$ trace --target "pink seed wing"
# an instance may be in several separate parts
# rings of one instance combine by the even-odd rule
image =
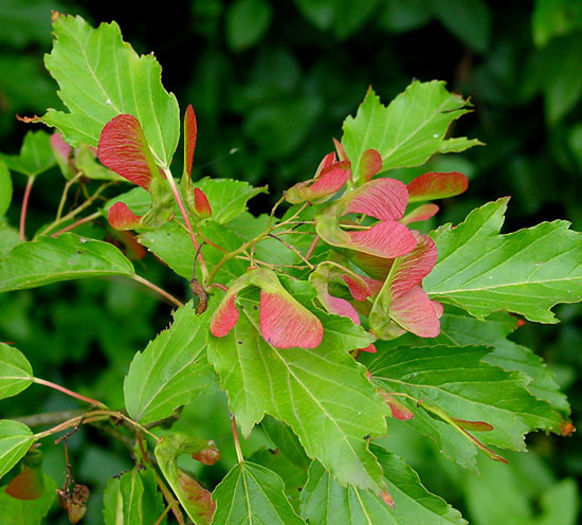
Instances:
[[[419,286],[415,286],[404,294],[392,300],[390,307],[390,317],[402,327],[406,330],[420,337],[435,337],[439,335],[440,331],[440,322],[433,304],[424,290]]]
[[[236,294],[226,295],[213,315],[210,324],[210,330],[211,334],[217,337],[223,337],[227,335],[237,323],[239,316],[239,312],[235,304]]]
[[[65,142],[61,134],[56,132],[51,135],[50,140],[50,144],[54,154],[59,157],[65,162],[69,159],[72,148]]]
[[[348,203],[346,213],[360,213],[377,218],[381,220],[398,220],[402,218],[408,201],[408,192],[406,186],[401,182],[397,180],[388,178],[379,178],[371,181],[356,189],[347,197]]]
[[[105,166],[131,182],[148,190],[152,180],[152,171],[157,169],[139,121],[133,115],[122,114],[115,117],[106,124],[101,133],[97,154],[100,162]]]
[[[189,177],[191,174],[197,138],[197,123],[194,110],[191,104],[189,104],[186,110],[184,118],[184,169]]]
[[[347,232],[350,239],[350,248],[383,258],[392,258],[399,257],[411,252],[416,246],[417,242],[411,231],[404,225],[395,221],[384,221],[375,224],[367,230],[353,231]]]
[[[316,316],[292,298],[288,298],[281,294],[266,292],[261,289],[259,320],[261,334],[268,343],[277,348],[281,349],[298,347],[303,348],[315,348],[320,344],[323,336],[323,326]]]
[[[360,318],[357,312],[353,306],[347,300],[340,298],[327,294],[327,296],[325,299],[325,305],[330,312],[351,319],[355,324],[360,325],[361,323]]]
[[[309,185],[303,187],[300,192],[305,200],[313,200],[333,195],[343,187],[350,177],[351,174],[349,161],[341,161],[333,164],[324,168],[316,179]]]
[[[398,268],[394,275],[390,290],[391,296],[395,298],[403,294],[414,286],[419,285],[424,277],[430,273],[436,263],[437,257],[437,252],[435,244],[428,236],[420,234],[415,231],[414,234],[418,242],[414,250],[402,257],[398,262]]]
[[[430,203],[419,206],[405,215],[402,220],[403,224],[408,224],[412,222],[417,222],[426,220],[434,216],[439,210],[439,206],[435,204]]]
[[[212,209],[208,199],[206,195],[202,190],[198,188],[194,188],[194,202],[195,208],[199,215],[203,218],[209,218],[212,214]]]
[[[141,217],[134,214],[125,203],[118,201],[113,204],[109,209],[108,214],[108,221],[113,228],[117,230],[131,230],[137,228],[140,223]]]
[[[333,164],[337,162],[337,158],[335,152],[331,152],[324,156],[324,157],[321,161],[316,171],[315,177],[313,178],[318,178],[322,171]]]
[[[452,197],[464,192],[468,186],[468,180],[466,176],[458,172],[430,172],[419,176],[412,180],[407,186],[409,197],[409,202],[424,201]]]
[[[377,150],[373,149],[368,149],[362,153],[360,160],[360,179],[365,182],[369,181],[381,170],[382,166],[382,158],[380,154]]]

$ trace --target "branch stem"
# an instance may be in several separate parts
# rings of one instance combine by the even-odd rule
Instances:
[[[168,292],[164,290],[145,278],[137,274],[133,274],[131,277],[133,280],[149,288],[161,296],[165,299],[170,303],[178,307],[183,307],[184,303]]]
[[[232,412],[230,416],[231,420],[231,426],[234,443],[238,462],[243,464],[244,458],[241,447],[235,417]]]
[[[40,378],[34,377],[33,382],[59,391],[77,399],[102,408],[106,408],[105,404],[97,400],[88,397],[73,391],[55,383]]]
[[[28,207],[31,191],[35,178],[34,176],[29,176],[27,182],[23,196],[21,210],[19,226],[20,240],[24,241],[26,240],[26,236],[25,232],[26,228],[26,220]]]
[[[55,238],[62,234],[71,230],[83,224],[91,221],[101,217],[101,213],[102,212],[98,211],[72,223],[52,234],[51,233],[51,237]]]
[[[200,265],[203,281],[206,282],[207,280],[208,271],[203,257],[199,249],[199,244],[194,233],[194,231],[188,215],[185,208],[181,197],[171,172],[168,168],[164,168],[164,173],[180,210],[182,217],[187,228],[196,254]]]

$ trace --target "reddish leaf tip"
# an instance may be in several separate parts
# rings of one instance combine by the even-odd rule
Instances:
[[[576,430],[575,426],[569,421],[566,421],[561,425],[560,430],[560,434],[563,436],[568,436],[575,432]]]
[[[395,507],[395,503],[390,493],[387,490],[382,492],[381,497],[384,503],[388,505],[393,508]]]

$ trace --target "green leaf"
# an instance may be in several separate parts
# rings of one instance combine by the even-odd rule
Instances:
[[[212,179],[208,177],[203,177],[192,185],[202,190],[209,200],[212,210],[212,220],[220,224],[224,224],[231,221],[239,215],[247,210],[246,202],[260,193],[269,193],[266,187],[255,188],[246,182],[242,181],[227,179]]]
[[[281,453],[288,457],[295,465],[306,469],[310,466],[310,461],[303,448],[295,435],[288,426],[275,419],[270,416],[266,416],[262,421],[261,426],[262,428],[277,447]]]
[[[58,128],[70,145],[77,146],[84,142],[91,146],[97,146],[101,130],[110,119],[120,114],[131,114],[139,120],[147,140],[161,167],[168,167],[177,146],[180,132],[179,108],[175,96],[164,89],[161,83],[161,68],[153,54],[139,56],[128,43],[123,42],[119,27],[115,22],[102,24],[95,30],[80,17],[64,16],[56,17],[53,28],[55,39],[52,52],[45,59],[46,67],[59,85],[59,95],[69,112],[50,109],[39,120],[46,124]]]
[[[249,462],[258,464],[274,472],[284,481],[285,487],[285,493],[289,501],[295,510],[298,511],[300,504],[300,499],[301,491],[307,481],[308,468],[310,463],[309,461],[306,466],[296,464],[279,450],[267,449],[262,449],[255,451],[248,459]]]
[[[221,224],[211,219],[204,221],[200,224],[200,229],[205,237],[222,247],[223,251],[209,244],[205,244],[202,248],[202,254],[208,267],[211,268],[221,260],[225,253],[232,252],[238,248],[245,242],[259,235],[265,230],[268,220],[268,215],[256,217],[245,211],[226,224]],[[173,221],[159,228],[141,233],[138,241],[163,261],[177,274],[189,280],[192,278],[195,252],[190,237],[184,229]],[[267,238],[256,244],[255,255],[258,260],[274,264],[298,264],[299,260],[295,254],[275,239]],[[221,267],[213,280],[225,284],[246,272],[249,263],[240,259],[233,258]]]
[[[18,244],[22,243],[18,230],[11,226],[7,223],[4,217],[0,216],[0,238],[3,240],[0,244],[0,260],[5,259],[13,248]]]
[[[212,523],[216,525],[239,525],[257,523],[273,525],[300,525],[306,523],[295,513],[284,492],[284,482],[278,475],[264,467],[250,462],[236,464],[213,492],[213,498],[216,502],[216,511]]]
[[[143,352],[137,352],[131,364],[124,383],[124,390],[126,409],[131,417],[143,424],[165,418],[171,415],[175,409],[191,401],[212,379],[212,371],[206,359],[206,347],[208,334],[209,310],[201,315],[196,315],[192,301],[174,312],[174,320],[171,326],[151,341]]]
[[[43,47],[50,42],[50,22],[51,10],[58,10],[62,9],[62,5],[51,0],[39,0],[24,3],[19,0],[4,0],[0,5],[0,27],[2,27],[0,34],[0,41],[4,44],[8,44],[15,47],[23,47],[32,42],[41,43]]]
[[[475,476],[468,472],[459,484],[462,488],[471,522],[475,525],[486,525],[506,522],[508,516],[511,516],[512,522],[527,525],[575,525],[578,521],[578,487],[575,479],[567,478],[555,483],[540,458],[533,455],[511,457],[511,467],[484,461],[479,462],[480,476]]]
[[[34,441],[34,436],[30,429],[25,425],[19,422],[11,420],[0,420],[0,479],[11,470],[14,465],[24,456]]]
[[[449,0],[446,2],[435,1],[431,2],[431,6],[433,13],[450,32],[474,50],[481,53],[485,53],[489,47],[491,32],[491,14],[486,2],[482,0]]]
[[[431,19],[432,15],[430,9],[427,9],[427,4],[425,0],[386,0],[384,10],[378,21],[381,27],[391,32],[398,33],[402,33],[422,27]]]
[[[105,242],[86,238],[70,233],[65,233],[56,238],[45,237],[15,246],[6,259],[0,261],[0,292],[37,287],[61,281],[82,278],[120,275],[131,276],[135,273],[131,262],[113,245]]]
[[[78,171],[82,172],[84,176],[94,180],[110,180],[124,182],[128,181],[114,172],[106,168],[97,161],[94,151],[90,147],[83,143],[75,152],[74,164]]]
[[[525,450],[524,434],[534,427],[551,428],[557,416],[547,404],[538,400],[529,393],[526,387],[529,379],[521,373],[507,371],[487,363],[482,359],[490,353],[488,348],[472,346],[457,347],[441,346],[411,348],[407,346],[397,348],[385,349],[382,342],[377,342],[378,354],[362,356],[361,360],[367,365],[376,383],[389,393],[395,393],[411,397],[398,397],[415,415],[407,424],[435,440],[444,454],[466,467],[474,467],[476,447],[483,448],[469,435],[451,423],[450,418],[476,422],[484,422],[494,427],[488,431],[475,432],[479,440],[486,445],[521,451]],[[421,409],[414,400],[421,400]],[[499,459],[489,452],[485,450],[493,459]]]
[[[576,106],[582,95],[582,76],[579,72],[582,68],[582,54],[580,50],[582,46],[582,33],[575,33],[566,37],[554,40],[543,50],[542,77],[542,87],[545,97],[545,108],[548,121],[553,125],[567,115]]]
[[[34,177],[47,170],[57,163],[50,145],[50,135],[40,129],[39,131],[28,131],[24,138],[19,155],[14,155],[0,154],[0,160],[3,160],[6,165],[9,169],[30,177]]]
[[[365,347],[373,340],[363,329],[345,318],[314,311],[323,324],[324,332],[322,343],[314,349],[277,349],[265,342],[258,329],[258,306],[255,296],[239,296],[240,318],[229,334],[223,338],[210,337],[208,357],[220,376],[222,386],[227,392],[230,403],[244,434],[248,435],[255,424],[267,413],[289,425],[310,457],[317,457],[342,483],[351,482],[364,488],[382,489],[381,471],[374,457],[369,451],[364,435],[384,435],[386,408],[365,376],[365,371],[347,351]],[[283,280],[283,284],[295,299],[308,308],[316,293],[306,282]]]
[[[532,17],[532,27],[534,42],[539,47],[545,46],[552,38],[570,33],[582,28],[582,4],[568,0],[536,0]]]
[[[378,446],[372,446],[372,450],[382,466],[390,494],[395,502],[393,508],[384,502],[381,497],[360,489],[350,484],[346,488],[339,485],[319,463],[313,462],[309,472],[309,479],[301,494],[302,504],[302,516],[314,525],[333,525],[341,523],[364,524],[402,525],[421,524],[439,525],[452,523],[459,525],[466,524],[459,513],[439,497],[431,493],[422,485],[416,472],[399,457]]]
[[[135,468],[119,477],[110,478],[104,493],[104,525],[154,525],[165,510],[161,495],[158,491],[152,472],[150,468],[139,470]]]
[[[502,368],[508,371],[517,371],[529,377],[531,381],[527,385],[527,390],[537,398],[550,404],[562,417],[557,414],[550,418],[552,423],[543,427],[547,431],[560,432],[564,423],[562,418],[569,415],[570,409],[566,396],[561,392],[553,373],[543,360],[530,349],[507,339],[507,335],[513,331],[516,325],[516,319],[505,313],[493,314],[484,320],[478,320],[459,310],[454,312],[446,312],[441,319],[441,332],[437,338],[421,338],[408,334],[383,346],[387,349],[400,346],[419,347],[444,345],[455,346],[484,345],[493,348],[492,352],[486,355],[483,360],[488,363]]]
[[[340,38],[344,38],[357,31],[366,21],[370,17],[379,0],[362,0],[355,2],[348,0],[295,0],[296,5],[302,12],[304,16],[320,29],[325,30],[333,27],[335,35]]]
[[[417,166],[423,164],[434,154],[441,153],[459,152],[475,145],[482,144],[478,140],[463,138],[445,138],[450,124],[470,110],[471,104],[460,96],[447,92],[444,81],[424,82],[414,81],[386,107],[371,88],[357,111],[356,117],[348,116],[344,122],[342,143],[346,153],[352,164],[352,173],[359,173],[360,158],[363,152],[370,148],[375,149],[381,154],[383,162],[382,172],[396,168]]]
[[[210,524],[214,510],[214,504],[211,499],[211,494],[205,489],[189,474],[178,467],[177,460],[180,455],[184,454],[193,455],[197,454],[207,447],[212,446],[212,442],[180,433],[171,433],[164,436],[155,449],[155,455],[162,473],[185,510],[195,525],[205,525]]]
[[[12,193],[13,189],[12,184],[12,180],[9,171],[4,161],[0,160],[0,217],[4,215],[9,208],[12,198]]]
[[[21,352],[12,346],[0,342],[0,399],[2,399],[16,395],[25,389],[32,383],[33,377],[33,373],[31,365]]]
[[[236,0],[228,9],[226,16],[226,36],[227,42],[230,48],[236,51],[241,51],[249,48],[256,44],[263,36],[269,27],[272,16],[272,9],[270,4],[265,0]]]
[[[503,235],[498,234],[503,223],[508,198],[503,198],[472,211],[464,222],[453,228],[449,223],[431,234],[437,245],[438,259],[433,271],[423,280],[423,287],[431,298],[463,308],[479,320],[496,311],[505,311],[521,314],[531,321],[556,324],[557,320],[550,310],[555,304],[579,302],[582,298],[582,235],[569,229],[569,223],[565,221],[544,222],[534,227]]]
[[[47,516],[52,506],[56,496],[56,485],[54,479],[46,475],[44,477],[44,489],[42,497],[30,500],[23,500],[11,497],[4,491],[5,487],[0,487],[0,509],[3,509],[0,513],[0,525],[39,525],[47,522],[42,519]]]

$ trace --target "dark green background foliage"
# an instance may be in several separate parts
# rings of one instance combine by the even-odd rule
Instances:
[[[446,80],[449,89],[472,99],[476,110],[455,123],[455,135],[480,138],[487,146],[430,161],[430,169],[463,172],[470,177],[470,189],[463,197],[443,204],[440,220],[459,220],[474,206],[505,195],[512,195],[506,231],[564,217],[582,230],[582,47],[582,1],[560,0],[485,2],[481,0],[212,0],[174,1],[122,12],[120,2],[2,0],[0,7],[0,140],[2,153],[17,153],[27,126],[15,120],[15,115],[43,114],[47,107],[60,107],[52,80],[42,66],[42,54],[50,50],[50,9],[82,15],[93,24],[117,19],[127,40],[142,54],[153,50],[163,68],[164,87],[176,94],[183,108],[192,102],[198,116],[199,134],[194,174],[243,179],[255,185],[269,184],[271,194],[255,197],[255,212],[264,211],[290,183],[311,177],[322,155],[332,150],[332,137],[340,137],[343,118],[354,112],[370,84],[386,103],[413,80]],[[113,406],[121,406],[122,380],[134,353],[168,322],[169,308],[128,282],[95,280],[3,295],[0,305],[0,340],[16,341],[32,363],[35,374],[96,397]],[[582,443],[579,437],[560,438],[534,434],[528,442],[535,455],[509,457],[509,467],[481,460],[481,477],[462,471],[442,458],[429,441],[413,437],[396,421],[386,442],[410,461],[428,488],[442,495],[473,523],[567,524],[576,522],[575,480],[582,478]],[[523,326],[513,337],[543,354],[572,402],[574,424],[582,428],[582,385],[579,376],[582,365],[581,305],[558,307],[559,325]],[[128,452],[94,429],[83,429],[69,441],[76,479],[91,486],[93,492],[86,523],[100,523],[100,496],[108,477],[130,467]],[[228,462],[233,458],[225,401],[218,395],[196,400],[196,410],[186,410],[177,428],[195,427],[197,435],[217,440]],[[63,182],[56,170],[38,179],[33,192],[29,228],[38,227],[54,214]],[[12,401],[2,403],[2,418],[77,406],[57,393],[39,398],[40,387],[34,386]],[[185,292],[153,258],[136,262],[139,272],[184,296]],[[64,462],[60,450],[51,450],[45,461],[47,472],[60,481]],[[224,474],[215,469],[198,472],[209,488]],[[257,436],[243,444],[248,453],[270,442]],[[24,178],[14,174],[15,201],[22,197]],[[17,224],[18,206],[8,214],[12,224]]]

